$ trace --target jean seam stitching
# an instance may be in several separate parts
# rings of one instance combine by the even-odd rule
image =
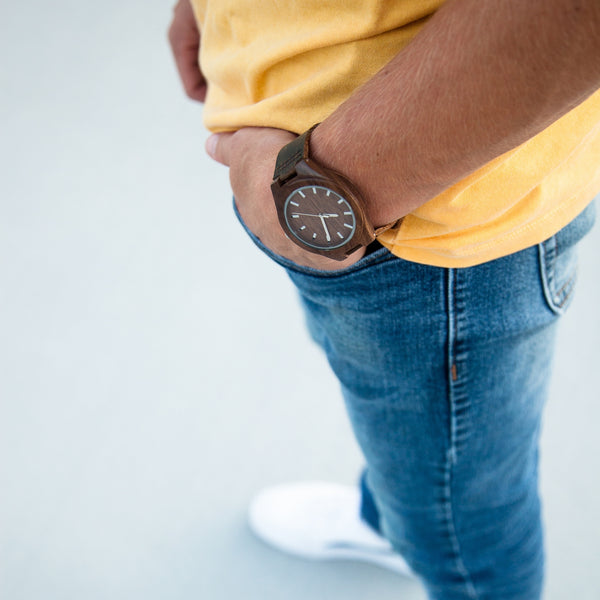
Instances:
[[[563,285],[553,296],[554,303],[558,308],[563,309],[565,305],[570,298],[574,289],[577,276],[576,271]]]
[[[574,290],[577,276],[576,271],[563,285],[559,290],[555,290],[555,282],[554,263],[557,253],[558,242],[555,235],[544,242],[538,244],[540,273],[544,297],[548,306],[551,311],[560,316],[564,313]]]
[[[304,276],[312,277],[316,279],[340,279],[346,276],[355,274],[367,269],[393,260],[397,258],[393,255],[389,256],[385,255],[381,257],[375,257],[375,260],[371,261],[366,260],[366,261],[355,268],[352,265],[346,268],[341,269],[340,272],[334,270],[332,271],[319,271],[313,272],[304,269],[299,265],[287,265],[276,258],[270,257],[282,266],[289,270]]]
[[[456,281],[457,269],[447,269],[448,344],[447,353],[448,367],[447,371],[448,385],[449,425],[449,447],[447,452],[444,473],[444,514],[452,550],[455,556],[455,564],[458,571],[463,578],[469,598],[477,599],[477,592],[462,558],[460,545],[456,531],[452,489],[453,481],[453,466],[457,460],[457,421],[455,397],[455,345],[457,338],[457,314]]]

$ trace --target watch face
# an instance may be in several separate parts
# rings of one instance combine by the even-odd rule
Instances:
[[[338,248],[348,243],[356,231],[356,219],[351,206],[342,196],[330,189],[316,185],[307,185],[296,189],[287,197],[284,207],[285,220],[291,233],[303,243],[313,248],[323,250]]]

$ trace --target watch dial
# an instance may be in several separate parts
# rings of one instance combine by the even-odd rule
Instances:
[[[312,185],[308,185],[296,189],[287,198],[284,209],[285,217],[289,230],[293,235],[305,244],[317,249],[333,249],[345,245],[353,236],[356,230],[356,221],[354,212],[347,200],[337,193],[325,187]]]

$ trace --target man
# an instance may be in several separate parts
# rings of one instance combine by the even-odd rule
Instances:
[[[206,144],[211,157],[228,166],[239,218],[257,245],[286,269],[299,290],[312,335],[322,345],[341,384],[353,427],[367,462],[359,493],[331,486],[292,486],[265,491],[252,505],[251,521],[259,536],[299,555],[360,557],[403,572],[407,565],[421,578],[431,598],[537,599],[542,595],[543,543],[537,483],[537,448],[542,408],[547,392],[556,320],[569,304],[574,284],[574,245],[592,227],[592,199],[600,190],[600,8],[598,0],[504,0],[383,0],[256,3],[243,0],[179,0],[169,35],[180,74],[189,97],[205,102],[205,123],[215,133]],[[346,531],[331,531],[328,510],[342,516]]]

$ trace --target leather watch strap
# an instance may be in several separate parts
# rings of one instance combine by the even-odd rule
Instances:
[[[312,131],[316,128],[318,124],[316,124],[297,138],[282,148],[279,153],[277,159],[273,179],[278,180],[282,183],[284,182],[295,174],[295,165],[302,160],[308,158],[309,142]]]

